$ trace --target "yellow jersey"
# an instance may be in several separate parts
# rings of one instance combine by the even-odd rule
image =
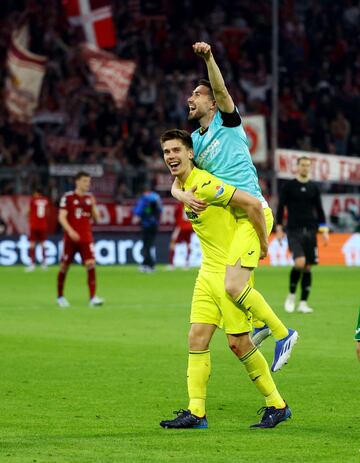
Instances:
[[[236,229],[236,219],[232,209],[228,205],[234,195],[236,188],[225,183],[208,172],[194,167],[190,174],[182,186],[184,190],[188,190],[197,185],[195,194],[198,198],[205,201],[210,205],[198,215],[185,206],[185,211],[192,224],[193,230],[198,236],[200,241],[202,252],[202,260],[201,269],[211,272],[224,272],[227,261],[231,243]]]

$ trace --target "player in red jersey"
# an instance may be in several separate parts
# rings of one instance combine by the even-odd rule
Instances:
[[[190,247],[191,238],[193,231],[191,224],[185,213],[184,207],[183,203],[177,203],[175,210],[175,227],[171,236],[169,248],[169,269],[174,269],[174,257],[176,244],[185,242],[187,247],[187,251],[185,267],[186,269],[189,265]]]
[[[75,177],[75,191],[71,191],[67,193],[62,197],[60,202],[59,221],[64,230],[64,248],[57,280],[57,287],[58,293],[57,302],[59,306],[64,308],[70,305],[63,294],[64,284],[69,265],[73,262],[74,256],[78,251],[87,270],[87,280],[90,296],[90,300],[89,305],[93,307],[102,305],[104,300],[96,296],[96,283],[95,262],[94,245],[92,231],[92,221],[98,222],[99,216],[94,196],[89,192],[91,181],[90,175],[82,170]]]
[[[35,187],[33,193],[30,203],[29,214],[29,231],[30,229],[29,240],[30,244],[29,251],[29,255],[31,263],[26,267],[25,271],[29,272],[35,270],[35,247],[37,242],[40,243],[42,250],[42,268],[46,270],[46,260],[44,242],[47,236],[47,227],[49,208],[49,199],[43,195],[42,189],[39,187]]]

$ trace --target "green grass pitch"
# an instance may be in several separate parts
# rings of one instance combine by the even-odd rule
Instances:
[[[159,420],[172,417],[172,411],[187,406],[186,377],[188,316],[196,270],[167,272],[161,267],[153,274],[140,274],[134,266],[98,268],[98,294],[106,298],[106,305],[100,309],[88,308],[84,269],[71,267],[65,293],[72,305],[70,309],[59,309],[55,304],[56,268],[27,274],[22,267],[1,268],[0,331],[1,398],[0,419],[0,462],[22,463],[173,462],[195,461],[204,462],[325,462],[348,463],[360,461],[360,365],[356,358],[353,337],[360,301],[359,268],[321,267],[314,270],[314,286],[310,301],[315,310],[312,315],[286,314],[281,308],[287,290],[288,268],[262,268],[257,271],[256,285],[287,324],[300,332],[300,339],[287,366],[274,375],[279,389],[292,408],[293,418],[271,430],[249,430],[249,425],[259,420],[256,412],[264,403],[247,377],[243,368],[227,347],[223,333],[217,332],[211,347],[213,368],[208,390],[207,412],[210,426],[208,430],[165,430],[159,427]],[[274,343],[271,337],[262,346],[263,355],[271,362]]]

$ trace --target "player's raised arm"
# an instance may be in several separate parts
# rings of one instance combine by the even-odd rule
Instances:
[[[267,234],[265,218],[263,208],[261,202],[256,198],[252,196],[245,192],[239,190],[235,190],[234,194],[229,202],[229,206],[242,208],[247,214],[250,221],[255,229],[259,239],[260,243],[261,250],[260,259],[264,259],[267,255],[268,249],[268,238]]]
[[[219,68],[213,56],[210,45],[204,42],[196,42],[193,46],[194,52],[199,56],[203,58],[207,66],[208,76],[214,95],[217,105],[220,111],[227,113],[233,113],[235,106],[233,100],[226,87],[223,77]]]
[[[67,219],[68,211],[64,209],[60,209],[58,217],[59,222],[63,228],[68,234],[71,239],[72,240],[76,242],[80,240],[80,236],[71,226]]]

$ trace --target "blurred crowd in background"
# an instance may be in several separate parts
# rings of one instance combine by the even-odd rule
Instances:
[[[272,25],[271,2],[267,0],[180,1],[160,0],[112,0],[113,13],[117,34],[117,47],[111,51],[122,58],[135,60],[137,66],[126,107],[118,110],[110,96],[98,93],[91,87],[91,76],[79,55],[79,39],[67,20],[60,0],[33,1],[2,0],[0,8],[0,84],[3,91],[6,72],[6,57],[11,34],[26,9],[30,19],[31,51],[48,56],[46,75],[42,88],[38,111],[31,126],[12,122],[2,104],[0,110],[0,171],[7,172],[14,168],[26,173],[27,181],[20,184],[22,191],[11,175],[0,176],[0,194],[29,193],[34,182],[45,183],[54,202],[61,193],[55,180],[49,176],[49,167],[58,164],[101,164],[105,171],[115,175],[113,197],[117,202],[136,196],[142,185],[152,178],[153,173],[164,169],[158,138],[163,130],[174,127],[194,130],[187,120],[187,100],[197,79],[206,76],[203,62],[192,53],[192,44],[197,40],[211,43],[214,54],[222,70],[229,90],[242,115],[261,114],[266,116],[269,130],[271,114],[271,43]],[[279,147],[338,154],[345,156],[360,156],[360,1],[280,0],[279,47]],[[56,150],[46,141],[51,135],[83,139],[90,149]],[[270,186],[269,169],[271,161],[257,167],[266,193]]]

